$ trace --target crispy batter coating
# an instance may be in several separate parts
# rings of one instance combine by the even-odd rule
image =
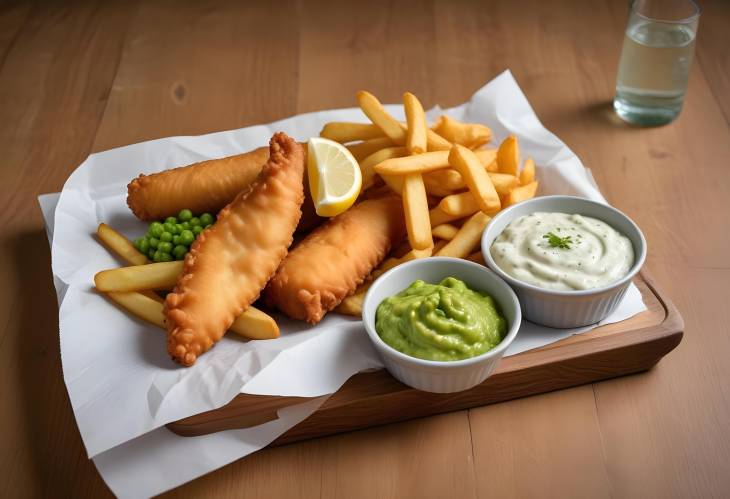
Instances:
[[[133,213],[142,220],[160,220],[170,216],[176,216],[181,210],[186,208],[197,214],[208,212],[215,214],[234,199],[240,192],[256,179],[267,160],[269,153],[269,147],[262,147],[246,153],[219,159],[208,160],[183,167],[176,168],[149,175],[141,174],[128,185],[127,203]]]
[[[381,198],[362,201],[342,214],[335,217],[311,233],[291,251],[282,263],[264,291],[264,298],[269,306],[275,306],[291,318],[303,320],[313,324],[319,322],[328,311],[333,309],[346,297],[354,292],[357,287],[383,259],[393,245],[402,239],[404,231],[404,221],[401,198],[393,195]]]
[[[187,208],[197,215],[207,212],[215,214],[233,200],[235,196],[256,179],[269,155],[269,147],[262,147],[243,154],[196,163],[188,166],[180,167],[149,175],[141,174],[128,185],[127,204],[135,215],[143,221],[162,220],[170,216],[177,216],[180,211]],[[305,177],[305,200],[302,206],[302,215],[297,231],[304,233],[321,224],[323,219],[316,214]]]
[[[192,365],[199,355],[210,349],[220,339],[236,317],[254,301],[286,255],[301,215],[303,195],[304,152],[302,146],[281,132],[271,138],[270,157],[257,179],[246,188],[227,206],[220,212],[216,223],[197,238],[185,259],[183,271],[174,290],[166,298],[165,311],[168,334],[168,351],[174,360],[186,366]]]

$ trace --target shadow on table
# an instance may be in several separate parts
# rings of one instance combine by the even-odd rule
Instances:
[[[600,101],[590,104],[582,109],[587,119],[595,124],[606,126],[613,128],[632,129],[655,128],[657,125],[644,125],[629,123],[620,118],[616,113],[614,109],[612,100]]]
[[[11,325],[7,334],[16,334],[21,337],[5,339],[16,344],[18,364],[19,400],[24,433],[22,439],[35,469],[31,471],[37,487],[43,486],[41,495],[61,497],[97,496],[110,494],[87,455],[77,428],[62,376],[58,327],[58,309],[51,271],[50,252],[45,232],[38,230],[21,234],[9,241],[13,262],[11,269],[10,282],[15,284],[10,301],[15,305],[11,311]]]

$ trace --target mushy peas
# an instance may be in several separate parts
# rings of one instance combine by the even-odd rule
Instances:
[[[470,358],[489,351],[500,343],[506,334],[507,324],[492,297],[485,293],[472,290],[461,280],[448,276],[438,284],[430,284],[418,279],[403,291],[384,300],[378,307],[376,314],[375,328],[381,339],[390,346],[403,353],[416,358],[437,361],[452,361]]]

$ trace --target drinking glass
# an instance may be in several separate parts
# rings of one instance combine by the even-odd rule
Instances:
[[[626,30],[619,64],[614,105],[615,112],[626,122],[641,125],[659,125],[669,123],[679,115],[682,107],[695,45],[695,40],[701,9],[694,0],[635,0],[630,7],[630,14]]]

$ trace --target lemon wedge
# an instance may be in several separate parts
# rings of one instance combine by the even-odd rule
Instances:
[[[329,139],[314,137],[309,140],[307,167],[310,189],[317,215],[325,217],[333,217],[347,210],[354,203],[360,192],[362,181],[361,171],[358,162],[344,146]]]

